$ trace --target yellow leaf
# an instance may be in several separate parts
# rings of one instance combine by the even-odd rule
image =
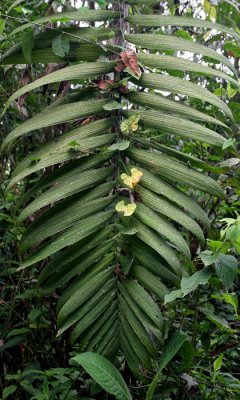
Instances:
[[[122,181],[123,179],[124,184],[130,187],[130,188],[134,188],[133,187],[132,177],[126,174],[127,173],[122,173],[121,176]]]
[[[131,171],[131,175],[133,183],[133,186],[135,186],[140,180],[143,174],[141,171],[136,169],[137,168],[132,168]]]
[[[128,134],[132,132],[133,132],[137,131],[138,127],[138,123],[140,119],[140,115],[138,114],[134,114],[127,119],[123,120],[120,125],[120,128],[123,133]]]
[[[142,172],[135,168],[132,168],[131,171],[131,176],[130,176],[125,173],[121,174],[121,179],[123,180],[124,184],[133,189],[140,180],[143,174]]]
[[[123,213],[124,216],[131,216],[134,212],[136,208],[136,204],[134,203],[130,203],[126,205],[124,204],[126,203],[122,200],[123,201],[118,202],[116,206],[115,207],[116,211],[120,213]]]
[[[217,11],[216,7],[212,6],[211,7],[209,14],[209,19],[214,22],[216,21]]]
[[[209,13],[211,8],[211,4],[208,0],[204,0],[204,9],[206,13]]]
[[[137,131],[138,127],[138,123],[140,119],[140,115],[139,114],[135,114],[137,115],[134,115],[129,118],[130,126],[130,127],[132,131],[133,132]]]
[[[204,35],[203,37],[204,41],[206,41],[210,38],[211,34],[211,31],[207,31]]]
[[[137,131],[138,127],[138,121],[134,121],[130,126],[130,127],[133,132]]]

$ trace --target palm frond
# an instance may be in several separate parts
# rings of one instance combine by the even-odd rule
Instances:
[[[57,100],[11,131],[3,143],[2,149],[6,150],[15,145],[27,135],[44,135],[44,129],[68,122],[68,129],[26,155],[14,171],[8,189],[26,177],[35,178],[17,204],[18,221],[26,221],[27,228],[21,240],[20,249],[25,255],[21,268],[26,268],[45,260],[40,270],[38,282],[43,294],[59,289],[61,296],[57,305],[59,336],[70,328],[72,344],[79,342],[80,351],[95,351],[112,359],[122,350],[133,373],[144,381],[146,370],[152,370],[152,362],[162,345],[164,324],[161,308],[165,295],[180,286],[181,277],[189,275],[185,266],[191,257],[189,239],[193,235],[203,244],[205,239],[205,230],[211,226],[208,216],[190,194],[188,188],[222,198],[224,193],[209,173],[219,171],[191,154],[186,154],[165,143],[166,135],[179,139],[216,146],[222,146],[228,134],[225,130],[233,118],[231,110],[222,100],[205,88],[192,82],[169,75],[169,71],[184,71],[227,80],[239,88],[239,83],[233,76],[208,66],[181,58],[178,51],[187,51],[207,57],[226,66],[236,75],[236,70],[229,59],[201,44],[173,36],[156,34],[155,28],[169,25],[213,29],[219,30],[238,39],[239,35],[231,29],[210,22],[182,17],[170,17],[154,15],[133,15],[127,18],[132,32],[124,36],[126,40],[139,48],[137,59],[144,71],[141,76],[123,71],[123,81],[104,86],[100,91],[97,82],[112,82],[108,74],[113,73],[120,57],[109,57],[120,49],[108,42],[103,47],[101,42],[112,38],[119,33],[109,27],[109,21],[119,17],[119,12],[83,9],[78,11],[47,16],[21,26],[13,31],[12,36],[34,25],[43,28],[48,21],[105,21],[105,26],[81,28],[63,26],[61,34],[69,36],[70,52],[62,58],[53,54],[51,41],[58,35],[55,30],[34,34],[33,62],[49,62],[84,61],[45,75],[15,92],[5,104],[4,113],[17,98],[45,85],[54,84],[66,80],[80,84],[73,92]],[[4,55],[2,63],[16,63],[25,60],[18,43]],[[191,99],[208,104],[208,114],[192,106]],[[149,27],[148,33],[135,33],[135,25]],[[131,80],[131,89],[120,90],[124,79]],[[163,52],[171,50],[176,56],[152,54],[152,50]],[[102,53],[110,59],[105,62],[97,60]],[[131,215],[125,216],[125,211],[130,204]],[[119,105],[123,97],[128,107]],[[127,131],[122,128],[121,122],[128,126]],[[128,0],[132,4],[142,0]],[[81,124],[85,117],[88,123]],[[135,172],[138,179],[132,179]]]

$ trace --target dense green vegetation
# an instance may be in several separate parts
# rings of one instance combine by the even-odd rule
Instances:
[[[0,258],[1,306],[0,339],[1,399],[33,400],[112,399],[198,400],[240,399],[239,358],[240,354],[238,305],[240,236],[239,197],[239,172],[240,82],[238,78],[240,51],[240,15],[236,1],[151,0],[101,1],[82,3],[65,0],[10,0],[0,5],[1,206],[0,211]]]

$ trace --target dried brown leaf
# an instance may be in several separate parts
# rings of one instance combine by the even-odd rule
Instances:
[[[120,53],[120,56],[122,60],[125,65],[125,67],[130,68],[137,77],[140,77],[141,75],[141,71],[137,60],[137,56],[134,50],[130,49],[127,50]]]

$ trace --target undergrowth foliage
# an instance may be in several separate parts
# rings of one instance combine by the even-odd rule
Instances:
[[[25,193],[17,199],[16,211],[19,223],[25,220],[26,230],[21,239],[20,248],[23,260],[20,270],[38,264],[37,280],[40,290],[45,295],[55,292],[60,295],[57,305],[58,336],[69,330],[71,345],[77,344],[80,352],[96,352],[112,360],[122,351],[133,376],[145,381],[164,342],[164,319],[161,311],[166,296],[180,287],[181,279],[189,275],[188,265],[193,255],[189,243],[193,236],[205,249],[205,237],[210,225],[207,214],[192,197],[189,188],[221,198],[223,193],[219,185],[208,173],[221,170],[192,155],[184,153],[168,145],[164,138],[168,135],[205,145],[223,147],[229,134],[233,117],[230,108],[221,99],[204,87],[190,81],[192,74],[201,74],[207,81],[210,76],[226,80],[236,88],[240,87],[234,65],[223,55],[195,41],[167,34],[167,27],[190,27],[195,32],[204,29],[215,29],[223,35],[240,40],[240,36],[234,30],[208,21],[176,16],[128,14],[128,1],[111,10],[94,10],[83,8],[78,11],[58,13],[34,20],[35,32],[31,23],[21,24],[11,35],[18,34],[22,41],[6,52],[2,60],[3,64],[37,63],[46,64],[61,63],[60,67],[17,90],[7,101],[4,111],[15,101],[35,89],[61,82],[71,82],[71,87],[64,96],[60,95],[49,105],[13,129],[4,140],[2,151],[8,151],[27,135],[56,126],[55,135],[25,157],[16,167],[8,186],[8,190],[27,178],[33,182]],[[203,112],[189,102],[192,98],[205,103],[207,111]],[[43,30],[48,22],[61,22],[57,29]],[[183,51],[189,51],[196,56],[193,62],[182,57]],[[223,63],[227,72],[213,67],[213,63]],[[88,22],[88,27],[76,27],[75,21]],[[89,26],[97,21],[101,27]],[[178,78],[183,71],[187,79]],[[166,97],[165,92],[172,94]]]

